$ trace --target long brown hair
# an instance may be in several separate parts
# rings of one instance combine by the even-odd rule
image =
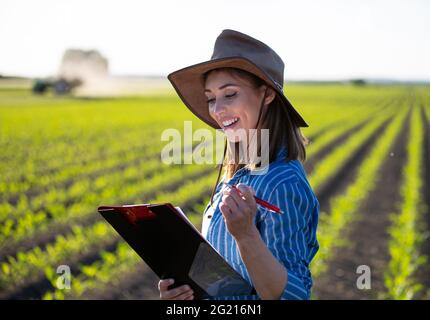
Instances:
[[[305,147],[309,142],[307,138],[302,134],[300,128],[291,118],[291,116],[278,94],[277,94],[268,107],[266,112],[263,113],[263,109],[261,106],[257,124],[257,134],[260,134],[260,129],[270,129],[269,154],[269,163],[274,161],[280,148],[285,146],[289,152],[285,162],[298,159],[303,163],[306,159],[306,151]],[[233,143],[229,143],[225,140],[223,160],[219,166],[217,180],[212,191],[211,200],[212,205],[214,194],[220,178],[222,169],[225,168],[225,179],[228,180],[234,175],[236,171],[246,166],[245,164],[239,163],[238,158],[239,142]],[[263,85],[268,85],[266,82],[253,74],[241,69],[227,67],[223,68],[213,69],[202,75],[205,82],[210,72],[222,70],[227,72],[233,76],[239,77],[246,80],[256,89],[260,88]],[[261,146],[257,145],[257,150],[261,155]],[[235,159],[228,158],[231,154],[235,155]],[[258,144],[261,139],[257,139]],[[230,149],[235,147],[235,151]]]

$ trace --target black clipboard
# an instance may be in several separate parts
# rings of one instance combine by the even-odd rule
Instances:
[[[237,272],[232,268],[216,250],[200,233],[188,219],[179,207],[175,207],[169,203],[163,204],[149,204],[114,206],[98,206],[98,211],[136,252],[160,279],[175,278],[175,283],[168,288],[171,289],[187,283],[193,290],[195,300],[206,299],[212,297],[256,294],[255,289]]]

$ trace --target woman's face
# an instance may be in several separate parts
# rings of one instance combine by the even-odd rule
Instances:
[[[260,109],[265,89],[269,87],[264,85],[256,90],[247,80],[232,75],[224,70],[214,70],[208,75],[205,85],[205,93],[208,103],[209,112],[211,116],[225,132],[229,141],[234,142],[242,141],[250,133],[249,129],[255,129],[257,124]],[[272,101],[275,95],[273,89],[269,88],[265,101],[265,108]]]

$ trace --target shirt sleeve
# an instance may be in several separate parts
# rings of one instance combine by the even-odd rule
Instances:
[[[257,225],[263,240],[276,258],[285,266],[288,277],[287,283],[280,298],[281,300],[292,299],[310,299],[310,295],[312,282],[309,264],[318,249],[318,243],[316,239],[316,229],[319,207],[318,202],[313,194],[308,188],[306,184],[295,177],[295,178],[279,184],[271,191],[267,198],[272,203],[278,206],[283,212],[283,214],[277,214],[259,206],[260,214]]]

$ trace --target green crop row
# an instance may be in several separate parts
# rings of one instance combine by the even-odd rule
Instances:
[[[39,194],[45,188],[51,188],[66,182],[69,180],[87,176],[98,172],[102,173],[124,164],[131,163],[137,160],[146,154],[154,154],[159,151],[159,147],[148,141],[140,144],[139,150],[131,148],[129,152],[124,151],[98,159],[93,160],[85,164],[79,163],[72,165],[66,165],[49,173],[41,174],[34,172],[17,173],[17,177],[6,177],[1,181],[0,190],[3,200],[7,202],[10,198],[24,195],[31,190],[37,190]],[[28,162],[26,166],[36,167],[38,164]]]
[[[323,184],[327,182],[347,161],[354,157],[356,152],[377,130],[389,118],[393,115],[397,108],[393,108],[393,110],[376,117],[367,124],[358,132],[341,144],[332,152],[316,165],[313,172],[308,179],[315,192],[317,193]]]
[[[380,111],[379,107],[375,110],[368,110],[368,112],[364,112],[361,110],[349,118],[339,122],[333,129],[324,131],[318,138],[317,145],[310,144],[307,151],[307,157],[311,157],[316,154],[322,150],[335,140],[335,139],[351,130],[354,130],[354,128],[358,127],[364,123],[370,121],[371,117],[376,116]]]
[[[306,136],[309,136],[312,142],[312,136],[318,136],[318,141],[325,134],[332,129],[336,130],[336,128],[344,126],[345,123],[357,123],[356,119],[361,117],[367,114],[369,116],[374,113],[378,113],[391,103],[389,97],[384,97],[370,102],[364,99],[357,99],[357,106],[350,100],[347,105],[340,104],[337,102],[333,103],[338,107],[334,108],[327,106],[321,106],[319,102],[318,106],[322,109],[327,108],[330,112],[330,116],[322,119],[318,118],[318,126],[312,125],[307,128],[303,128],[302,131]],[[345,112],[345,108],[348,108],[349,112]],[[311,119],[315,116],[314,115],[310,115]]]
[[[428,237],[428,231],[424,230],[420,224],[424,210],[422,190],[423,186],[423,149],[424,129],[419,106],[415,105],[411,119],[410,132],[410,136],[407,147],[407,162],[404,168],[403,175],[403,182],[401,190],[402,202],[399,214],[393,213],[391,217],[392,224],[389,229],[390,238],[388,246],[389,253],[391,258],[384,276],[385,284],[387,289],[386,298],[393,299],[411,299],[418,292],[422,289],[422,285],[414,280],[414,275],[418,268],[426,262],[426,257],[422,255],[420,251],[421,245],[425,238]]]
[[[335,247],[340,247],[345,244],[341,239],[342,232],[355,218],[359,219],[358,207],[374,188],[378,177],[378,171],[389,153],[389,148],[394,142],[399,133],[408,111],[405,107],[390,123],[383,133],[376,141],[369,154],[363,161],[358,170],[354,180],[347,188],[345,193],[330,199],[330,213],[321,213],[318,229],[318,240],[320,244],[320,248],[315,259],[312,264],[311,269],[313,275],[318,276],[327,269],[327,261],[330,259]],[[343,156],[340,152],[337,157],[341,158]]]

